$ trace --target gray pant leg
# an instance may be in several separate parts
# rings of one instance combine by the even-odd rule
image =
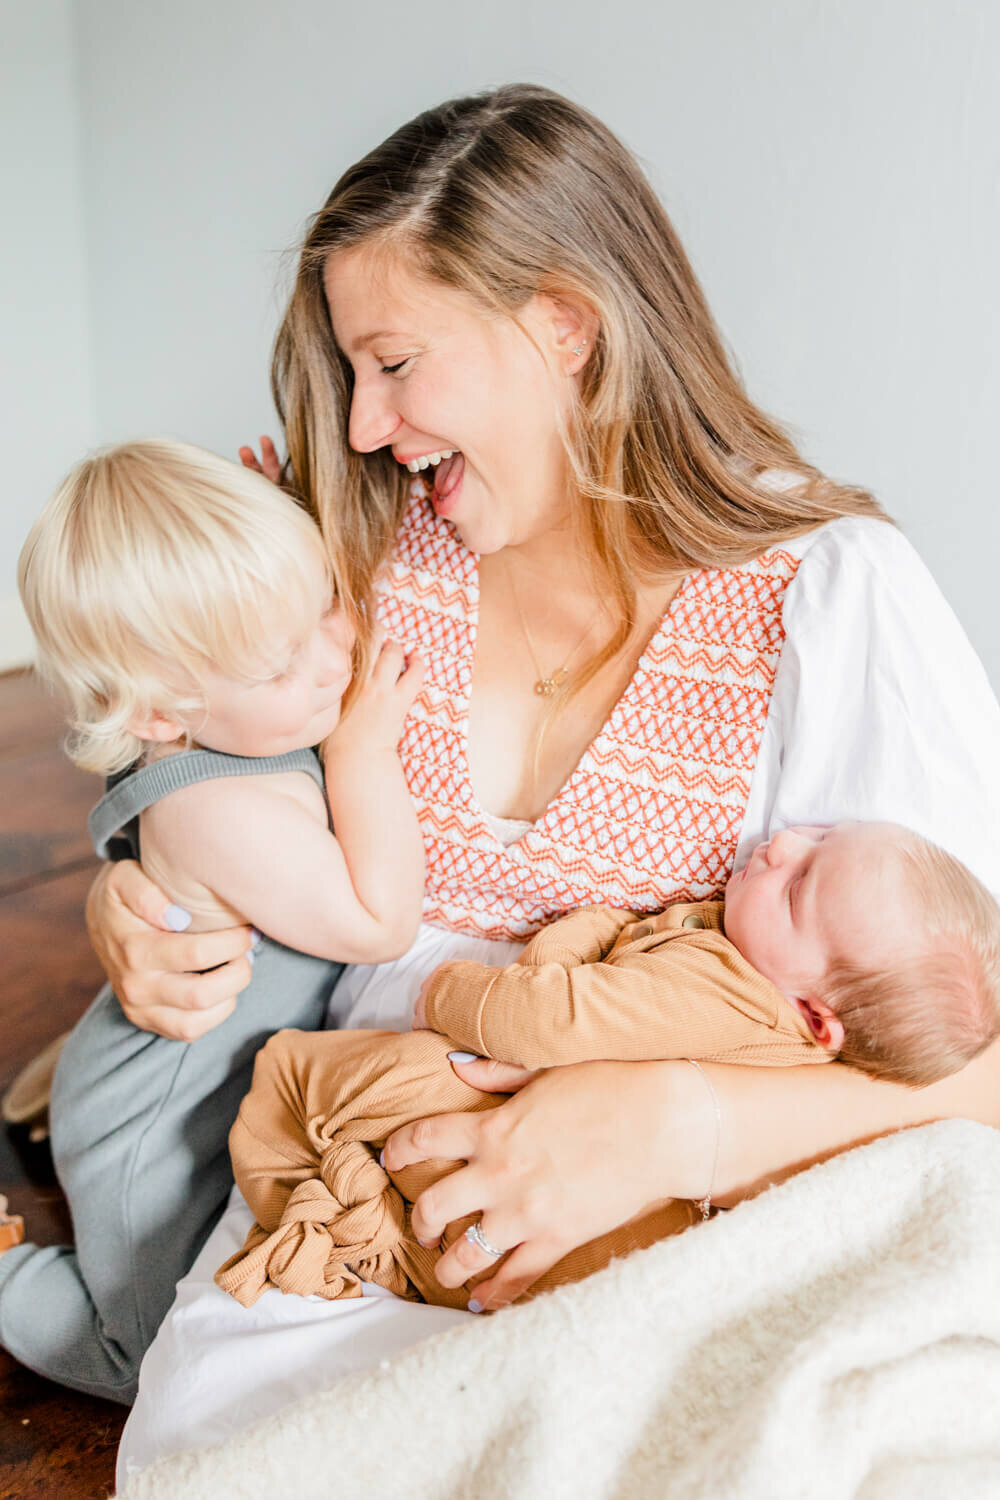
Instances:
[[[193,1044],[176,1043],[137,1029],[127,1021],[109,985],[105,986],[69,1038],[57,1069],[51,1111],[53,1156],[72,1214],[77,1248],[20,1246],[0,1258],[0,1343],[26,1366],[69,1387],[128,1404],[134,1399],[139,1363],[172,1301],[177,1281],[189,1269],[220,1214],[233,1181],[226,1142],[241,1099],[249,1089],[255,1053],[273,1032],[282,1028],[321,1029],[328,999],[342,967],[265,942],[258,948],[252,984],[240,995],[234,1015]]]

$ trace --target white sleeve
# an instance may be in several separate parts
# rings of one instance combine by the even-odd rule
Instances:
[[[801,823],[831,824],[846,819],[893,821],[910,827],[959,858],[1000,897],[1000,708],[981,665],[956,618],[914,549],[895,528],[876,520],[851,518],[835,521],[808,536],[798,570],[786,592],[783,614],[785,639],[736,855],[735,870],[741,869],[755,843],[781,827]]]

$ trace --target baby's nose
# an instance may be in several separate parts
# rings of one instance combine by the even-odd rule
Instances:
[[[766,854],[768,863],[775,866],[798,854],[802,841],[800,836],[790,829],[786,829],[772,836],[767,847]]]

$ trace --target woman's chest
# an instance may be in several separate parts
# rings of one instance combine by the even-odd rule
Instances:
[[[729,876],[783,639],[780,608],[795,562],[779,554],[736,569],[690,575],[636,659],[635,649],[553,713],[534,685],[559,665],[559,652],[527,651],[508,617],[492,615],[488,594],[481,597],[476,560],[439,535],[403,537],[390,585],[381,597],[380,618],[395,638],[422,648],[428,667],[426,682],[406,725],[400,750],[422,826],[427,860],[427,922],[491,936],[524,937],[565,911],[594,903],[656,911],[674,899],[703,900],[719,893]],[[483,812],[535,819],[527,835],[506,849],[490,829]]]
[[[536,821],[556,799],[629,684],[635,665],[633,657],[612,663],[582,689],[563,700],[537,693],[538,671],[512,641],[490,633],[481,633],[472,676],[472,687],[468,709],[467,748],[470,779],[480,806],[501,817]]]

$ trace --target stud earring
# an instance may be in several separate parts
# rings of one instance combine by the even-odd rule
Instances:
[[[571,351],[573,355],[578,357],[582,354],[584,349],[588,342],[586,338],[583,338],[578,346],[574,347]]]

